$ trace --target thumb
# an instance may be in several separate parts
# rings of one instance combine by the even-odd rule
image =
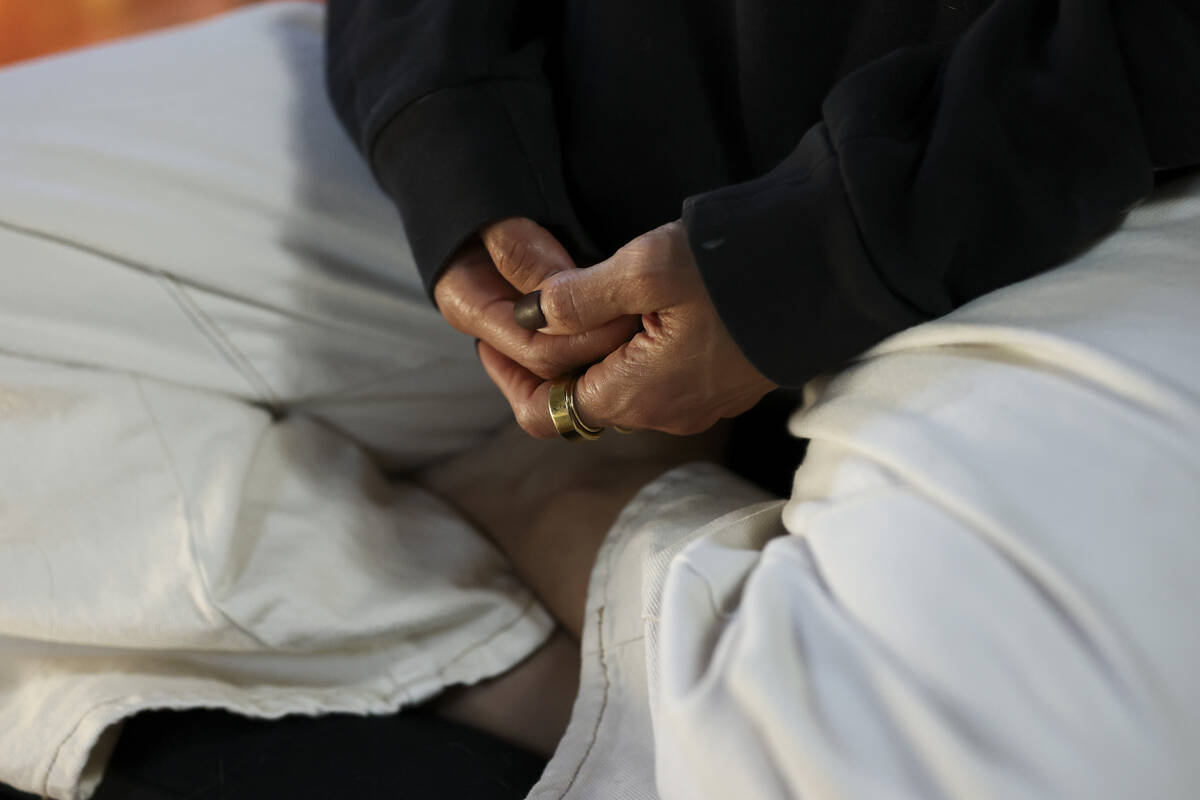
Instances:
[[[496,268],[505,279],[521,293],[530,292],[550,276],[562,271],[575,269],[575,264],[567,251],[554,235],[533,220],[522,217],[514,217],[487,225],[480,231],[480,236]]]
[[[588,331],[623,316],[638,316],[660,311],[680,301],[699,280],[682,228],[677,224],[668,224],[637,238],[619,250],[610,258],[586,269],[575,269],[552,273],[537,287],[538,291],[527,295],[517,302],[517,309],[528,311],[527,306],[536,304],[536,317],[541,324],[536,327],[548,333],[570,334]]]

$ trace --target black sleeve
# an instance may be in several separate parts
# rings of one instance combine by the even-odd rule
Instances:
[[[378,181],[399,208],[419,270],[430,291],[448,257],[484,224],[510,216],[529,216],[554,231],[571,250],[586,246],[586,241],[570,207],[562,175],[552,97],[543,69],[545,35],[554,18],[555,3],[532,0],[329,0],[326,75],[332,102],[344,126],[367,158]]]
[[[683,206],[691,245],[717,308],[740,347],[762,372],[781,385],[798,385],[904,327],[947,311],[979,295],[1060,264],[1112,228],[1154,185],[1154,170],[1200,163],[1200,12],[1191,0],[998,0],[954,42],[935,47],[898,51],[849,75],[833,88],[823,104],[822,119],[778,168],[758,179],[691,198]]]

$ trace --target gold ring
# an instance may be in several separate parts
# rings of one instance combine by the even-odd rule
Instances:
[[[593,428],[582,423],[575,409],[574,389],[578,374],[568,374],[554,379],[549,383],[548,400],[549,412],[557,432],[564,438],[571,441],[586,440],[595,440],[604,432],[604,428]]]

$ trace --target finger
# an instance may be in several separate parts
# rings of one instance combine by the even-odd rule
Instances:
[[[584,425],[594,428],[616,424],[635,429],[652,428],[656,418],[645,411],[653,406],[640,403],[644,399],[654,401],[645,390],[644,371],[637,368],[638,356],[631,357],[631,342],[617,349],[601,362],[590,367],[576,382],[573,398],[576,414]],[[478,352],[486,372],[508,401],[518,424],[528,433],[536,438],[547,439],[559,436],[548,407],[549,384],[485,342],[479,342]]]
[[[487,373],[509,403],[518,424],[534,438],[548,439],[560,436],[550,415],[548,400],[550,383],[533,374],[484,341],[478,345],[480,359]],[[610,362],[622,360],[615,352],[609,358],[610,366],[606,368],[601,365],[594,366],[577,381],[574,397],[575,411],[581,422],[588,427],[603,428],[610,424],[610,417],[601,410],[609,398],[622,393],[622,388],[613,380],[619,371]],[[586,382],[590,389],[580,392],[580,384]]]
[[[454,328],[475,338],[483,339],[531,371],[545,378],[550,378],[601,358],[632,336],[637,329],[637,320],[620,320],[583,333],[565,336],[554,336],[527,330],[513,320],[513,301],[518,294],[500,275],[486,257],[461,259],[445,271],[435,287],[435,298],[441,311]]]
[[[481,238],[498,272],[515,288],[522,293],[530,292],[551,275],[575,268],[574,261],[554,235],[532,220],[525,218],[510,218],[484,227],[481,231]]]
[[[550,415],[548,402],[550,382],[543,380],[485,342],[480,342],[478,346],[479,357],[488,375],[509,403],[518,424],[530,435],[542,439],[556,438],[559,434]],[[587,427],[605,427],[608,421],[606,416],[598,411],[609,392],[604,371],[600,366],[595,366],[577,382],[574,397],[576,414]],[[600,392],[590,391],[586,394],[579,391],[579,385],[587,377],[593,387],[603,387]],[[582,402],[587,408],[580,408]]]
[[[471,333],[470,327],[473,319],[488,303],[506,299],[512,302],[520,297],[520,293],[503,279],[497,272],[485,248],[476,244],[456,255],[434,285],[434,300],[440,312],[455,328],[465,333]]]
[[[591,427],[623,427],[635,430],[656,430],[675,435],[690,435],[706,430],[719,419],[719,415],[698,406],[693,402],[687,381],[682,379],[674,359],[664,359],[661,349],[645,334],[640,334],[579,376],[574,388],[574,407],[581,422]]]
[[[640,400],[644,394],[642,377],[637,369],[631,368],[630,357],[631,347],[638,347],[631,342],[615,350],[600,362],[593,365],[578,377],[574,388],[573,403],[577,417],[587,427],[619,426],[633,430],[649,428],[649,419],[640,412]]]
[[[705,415],[672,402],[675,382],[669,378],[664,382],[639,364],[643,359],[635,342],[630,342],[587,370],[576,382],[573,397],[576,415],[585,426],[596,428],[605,428],[620,425],[636,430],[659,430],[670,434],[689,435],[706,430],[719,419],[719,415]],[[480,343],[479,352],[484,368],[510,404],[518,424],[534,438],[548,439],[558,436],[548,408],[549,384],[485,343]]]
[[[689,289],[693,278],[685,268],[692,263],[690,252],[679,250],[687,247],[686,239],[663,228],[635,239],[607,260],[586,269],[565,271],[553,274],[538,287],[540,307],[546,323],[542,330],[554,334],[576,333],[599,327],[622,316],[648,314],[673,304]]]
[[[480,359],[488,376],[499,389],[511,406],[516,422],[531,436],[541,439],[550,439],[558,435],[548,410],[548,384],[486,342],[480,342],[477,347]]]

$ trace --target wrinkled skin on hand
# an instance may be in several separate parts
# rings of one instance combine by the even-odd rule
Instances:
[[[513,302],[554,275],[578,271],[567,251],[549,231],[527,218],[511,218],[485,226],[478,237],[464,245],[450,261],[434,287],[434,298],[442,314],[454,328],[486,343],[490,351],[500,354],[532,375],[548,379],[601,359],[629,339],[638,326],[635,318],[616,319],[570,335],[558,336],[524,329],[513,320]]]
[[[705,430],[722,418],[738,416],[776,386],[750,364],[723,325],[704,286],[681,223],[673,222],[633,240],[609,259],[585,270],[567,269],[544,273],[537,282],[526,282],[522,289],[541,292],[541,307],[547,323],[538,335],[567,340],[583,335],[615,332],[631,315],[640,318],[641,329],[618,344],[580,377],[575,389],[576,410],[584,423],[592,427],[613,425],[687,435]],[[536,438],[549,438],[557,435],[547,409],[548,374],[530,368],[487,340],[479,349],[486,370],[508,400],[521,427]]]

